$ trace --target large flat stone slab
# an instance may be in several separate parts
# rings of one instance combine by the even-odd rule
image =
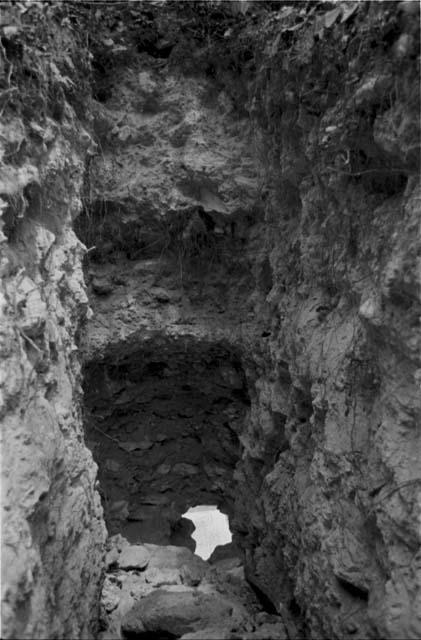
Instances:
[[[150,553],[146,547],[142,545],[130,545],[123,549],[117,560],[117,564],[120,569],[126,570],[135,569],[144,570],[148,566],[150,559]]]
[[[146,631],[157,633],[171,633],[178,637],[190,632],[205,628],[222,619],[229,621],[233,612],[233,606],[227,599],[215,594],[205,594],[198,591],[189,589],[184,591],[168,591],[159,589],[144,598],[127,613],[122,620],[121,629],[126,633],[142,633]]]

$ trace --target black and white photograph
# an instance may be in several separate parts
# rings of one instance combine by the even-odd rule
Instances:
[[[421,636],[421,263],[420,0],[0,0],[0,285],[1,639],[6,640],[419,640]]]

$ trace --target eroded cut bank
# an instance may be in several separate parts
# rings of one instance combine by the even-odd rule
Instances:
[[[419,211],[419,3],[276,3],[219,3],[211,2],[25,3],[5,3],[8,18],[0,33],[7,85],[0,95],[1,295],[1,416],[4,438],[4,548],[3,613],[6,638],[95,636],[103,564],[105,529],[89,444],[100,467],[100,488],[109,529],[137,540],[160,533],[162,541],[191,544],[189,521],[180,517],[191,506],[208,502],[227,512],[246,576],[270,614],[303,621],[308,638],[420,638],[418,559],[419,555],[420,338]],[[123,568],[117,576],[110,564],[111,612],[143,598],[148,584],[143,569]],[[182,570],[165,586],[194,589],[197,575]],[[140,632],[143,614],[125,621],[124,633]],[[81,412],[81,362],[84,366],[84,423]],[[119,562],[128,542],[115,540]]]

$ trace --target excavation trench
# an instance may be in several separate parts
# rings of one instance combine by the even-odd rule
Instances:
[[[240,455],[239,434],[249,402],[244,374],[238,355],[223,345],[204,343],[193,339],[171,340],[157,338],[143,347],[86,364],[84,375],[86,439],[99,468],[99,482],[107,526],[110,536],[119,533],[132,543],[170,544],[184,546],[194,550],[195,543],[191,536],[194,526],[191,521],[181,516],[190,508],[202,505],[215,505],[228,516],[232,514],[235,496],[234,470]]]

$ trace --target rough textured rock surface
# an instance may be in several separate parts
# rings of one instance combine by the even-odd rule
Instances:
[[[84,362],[86,440],[100,469],[101,494],[108,528],[135,543],[189,544],[191,530],[181,516],[188,507],[211,501],[227,513],[247,578],[269,612],[302,621],[308,638],[420,638],[420,363],[419,6],[412,2],[369,3],[196,3],[193,2],[96,4],[95,11],[69,4],[62,14],[41,10],[39,26],[52,32],[47,47],[60,54],[53,64],[28,39],[21,48],[19,27],[4,32],[9,80],[5,95],[2,170],[4,276],[4,408],[6,465],[5,540],[9,561],[16,547],[19,566],[5,573],[7,635],[85,636],[98,591],[103,525],[94,485],[96,468],[84,445],[80,419],[80,356]],[[186,588],[176,567],[129,569],[117,575],[110,611],[126,606],[120,577],[150,573],[153,588]],[[84,328],[88,306],[81,273],[82,243],[89,248],[83,264],[93,316]],[[72,47],[86,30],[90,35],[90,58],[81,40],[79,62]],[[86,114],[87,83],[94,91]],[[185,580],[202,581],[198,568]]]
[[[2,222],[0,233],[0,395],[0,416],[2,427],[2,638],[91,638],[97,625],[99,591],[101,580],[105,531],[99,495],[95,488],[97,468],[85,444],[81,412],[81,371],[77,345],[77,336],[89,310],[82,270],[83,246],[72,229],[72,222],[81,209],[80,196],[90,136],[82,126],[73,108],[59,91],[58,81],[48,83],[48,62],[44,64],[37,48],[41,31],[45,26],[53,51],[67,34],[58,32],[44,11],[37,9],[38,32],[31,32],[34,15],[26,22],[27,36],[20,36],[19,10],[7,15],[16,38],[2,38],[9,73],[10,93],[2,96],[2,121],[0,127],[0,186]],[[33,87],[24,75],[30,64],[40,83]]]
[[[98,111],[103,152],[93,166],[94,199],[105,194],[102,205],[94,204],[90,218],[101,220],[101,236],[90,236],[86,218],[80,221],[80,237],[93,248],[87,272],[94,314],[85,344],[89,434],[102,475],[109,520],[126,532],[159,504],[160,517],[167,521],[166,543],[185,504],[201,504],[201,495],[212,495],[228,511],[234,538],[245,554],[247,576],[278,610],[285,606],[305,618],[310,635],[336,637],[419,636],[420,620],[416,608],[418,590],[420,446],[419,435],[419,267],[417,261],[420,192],[417,183],[419,137],[417,77],[418,33],[407,6],[373,4],[327,9],[309,3],[298,11],[288,6],[250,19],[207,13],[208,33],[193,8],[188,15],[197,55],[182,63],[181,53],[194,44],[184,32],[174,34],[169,59],[141,52],[135,65],[112,78]],[[221,437],[236,433],[228,458],[209,451],[205,437],[213,423]],[[219,420],[212,413],[222,383],[227,417]],[[219,360],[232,363],[225,374],[220,364],[199,366],[217,348]],[[157,460],[146,472],[135,476],[137,461]],[[177,409],[186,403],[189,394],[190,417]],[[139,510],[134,510],[138,496],[148,496]],[[218,472],[222,479],[222,494],[214,487]],[[106,402],[102,386],[103,375],[109,390]]]
[[[261,605],[243,576],[233,576],[223,568],[213,567],[183,547],[152,545],[131,545],[119,534],[108,540],[107,568],[101,600],[101,640],[110,638],[149,637],[154,634],[159,637],[216,638],[233,638],[248,640],[263,638],[292,638],[300,637],[291,616],[287,611],[284,619],[279,615],[271,615],[264,612]],[[121,560],[124,555],[137,555],[141,547],[149,557],[148,567],[122,567]]]

